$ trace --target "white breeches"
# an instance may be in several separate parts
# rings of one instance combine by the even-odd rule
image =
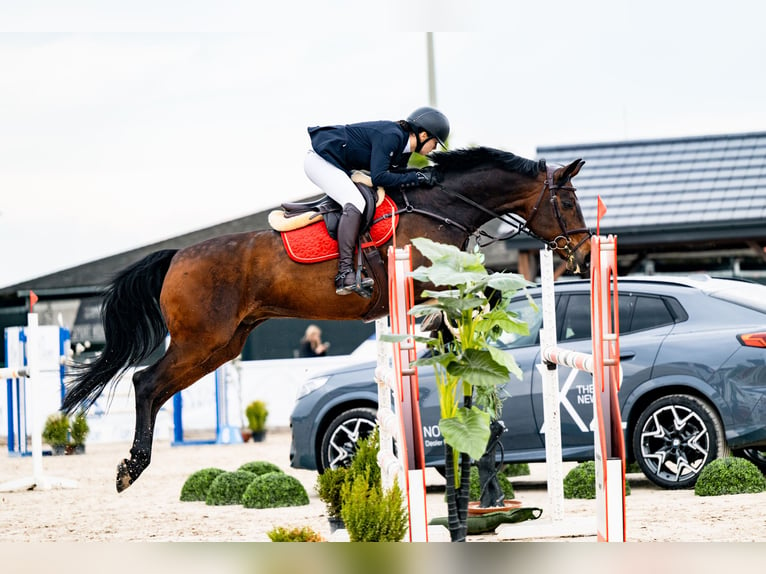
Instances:
[[[355,206],[360,213],[364,213],[365,202],[357,187],[346,173],[323,158],[313,150],[309,150],[304,160],[304,170],[309,179],[342,207],[349,203]]]

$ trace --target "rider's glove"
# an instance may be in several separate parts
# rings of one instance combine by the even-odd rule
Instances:
[[[431,187],[439,183],[433,170],[429,169],[425,169],[417,172],[418,184],[422,186],[427,186]]]

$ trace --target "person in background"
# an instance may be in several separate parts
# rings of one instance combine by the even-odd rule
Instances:
[[[330,342],[322,342],[321,337],[321,329],[316,325],[312,324],[307,327],[304,335],[300,343],[299,357],[313,357],[326,356],[326,351],[330,346]]]
[[[449,121],[444,114],[432,107],[420,107],[402,121],[372,121],[350,124],[308,128],[312,148],[305,157],[304,168],[309,179],[342,207],[342,214],[337,227],[337,236],[339,252],[338,272],[335,278],[336,295],[346,295],[354,292],[362,294],[372,289],[372,278],[365,278],[361,285],[357,285],[354,270],[353,257],[365,207],[364,198],[350,178],[352,170],[369,170],[373,185],[385,187],[403,187],[432,186],[436,184],[435,174],[429,168],[405,171],[412,151],[427,156],[439,144],[444,145],[450,131]]]

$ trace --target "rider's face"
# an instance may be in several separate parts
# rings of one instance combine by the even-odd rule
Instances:
[[[426,131],[421,131],[418,135],[419,141],[424,142],[420,152],[423,155],[427,155],[433,151],[434,151],[438,144],[436,138],[429,136]]]

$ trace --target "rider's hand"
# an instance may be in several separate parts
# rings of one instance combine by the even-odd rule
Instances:
[[[417,172],[418,184],[422,186],[427,186],[431,187],[437,184],[438,182],[435,172],[431,169],[426,168]]]

